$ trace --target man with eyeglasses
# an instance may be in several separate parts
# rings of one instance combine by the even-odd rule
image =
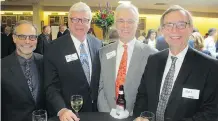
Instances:
[[[102,46],[102,42],[96,38],[92,36],[87,35],[88,30],[89,30],[92,17],[91,8],[82,2],[78,2],[73,5],[69,10],[68,19],[70,34],[64,35],[57,39],[52,42],[47,48],[44,56],[45,60],[45,84],[46,96],[49,103],[52,107],[55,115],[58,115],[61,121],[66,121],[73,120],[77,121],[80,119],[73,113],[74,111],[71,107],[70,101],[72,95],[81,95],[83,98],[83,104],[80,112],[88,112],[97,111],[97,100],[100,70],[98,51]]]
[[[100,57],[101,67],[101,71],[99,89],[98,104],[98,108],[100,112],[110,112],[111,110],[116,108],[116,101],[118,97],[119,87],[120,85],[124,85],[124,89],[126,102],[126,108],[128,112],[132,115],[135,99],[142,75],[149,55],[155,53],[156,51],[147,45],[142,43],[135,38],[136,31],[138,26],[139,18],[139,14],[138,10],[134,5],[130,4],[121,4],[116,8],[115,15],[115,24],[119,37],[118,41],[102,48],[99,53]]]
[[[43,56],[39,54],[32,52],[35,50],[37,42],[37,30],[35,26],[30,22],[23,20],[17,23],[14,28],[13,35],[13,40],[16,46],[15,52],[1,60],[1,66],[2,64],[1,72],[2,70],[1,77],[1,90],[2,98],[1,96],[2,109],[1,111],[2,121],[32,121],[32,111],[39,109],[44,109],[44,105],[45,101],[43,86]]]
[[[198,51],[188,47],[188,40],[193,30],[193,22],[191,14],[186,10],[178,5],[174,5],[164,12],[162,16],[160,21],[161,25],[161,30],[169,47],[169,49],[160,52],[149,57],[139,88],[134,109],[134,115],[139,116],[141,112],[146,111],[152,111],[155,115],[155,121],[216,121],[218,114],[218,80],[217,82],[218,76],[217,72],[218,68],[218,61]],[[142,121],[140,117],[135,121]]]

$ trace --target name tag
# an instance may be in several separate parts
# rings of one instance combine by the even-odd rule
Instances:
[[[200,90],[194,89],[183,88],[182,97],[186,98],[195,99],[199,99]]]
[[[116,56],[116,51],[114,51],[116,50],[112,51],[106,54],[107,59],[111,59],[111,58]]]
[[[67,55],[66,54],[65,58],[67,62],[69,62],[74,61],[78,59],[78,57],[76,53],[73,54]]]

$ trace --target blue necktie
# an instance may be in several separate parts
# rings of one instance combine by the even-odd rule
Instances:
[[[25,64],[25,70],[24,74],[27,80],[27,83],[29,87],[29,89],[31,93],[34,100],[36,101],[36,95],[34,93],[32,79],[32,75],[30,71],[30,60],[26,60],[24,64]]]
[[[178,57],[175,57],[171,56],[172,61],[171,66],[165,78],[165,79],[162,89],[161,93],[159,97],[159,102],[157,107],[156,116],[156,121],[164,121],[164,116],[168,101],[169,98],[171,94],[173,87],[173,81],[175,70],[175,65],[177,58]]]
[[[82,43],[81,42],[80,49],[80,60],[82,64],[83,69],[88,82],[90,85],[90,80],[91,82],[90,77],[90,69],[89,65],[88,54],[85,49],[85,45]]]

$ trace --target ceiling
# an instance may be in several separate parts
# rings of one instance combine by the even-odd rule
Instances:
[[[181,6],[189,10],[189,11],[202,12],[213,13],[217,13],[218,15],[218,0],[131,0],[134,5],[141,9],[153,9],[164,10],[167,8],[171,5],[175,5],[176,4]],[[40,2],[43,6],[71,6],[72,4],[77,2],[80,1],[87,3],[89,6],[94,7],[98,7],[100,3],[102,7],[107,5],[105,4],[109,1],[109,5],[113,7],[113,8],[117,6],[118,4],[118,0],[7,0],[5,2],[1,2],[3,6],[4,5],[31,5],[31,4]],[[162,4],[160,5],[154,5],[156,4]]]

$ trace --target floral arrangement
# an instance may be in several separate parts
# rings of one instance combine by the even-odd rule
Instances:
[[[111,6],[109,9],[109,4],[107,1],[107,5],[105,9],[102,9],[99,3],[99,6],[100,10],[98,11],[94,17],[95,19],[95,24],[99,27],[103,29],[103,31],[106,30],[108,30],[110,26],[112,26],[114,22],[114,11],[113,13]]]

